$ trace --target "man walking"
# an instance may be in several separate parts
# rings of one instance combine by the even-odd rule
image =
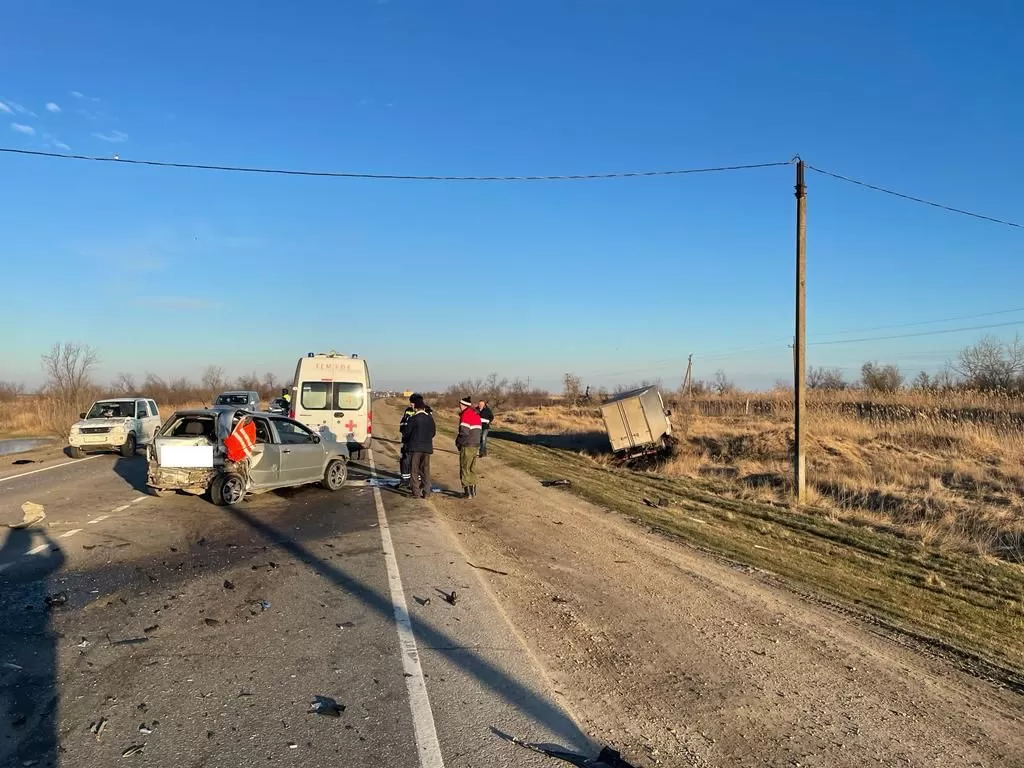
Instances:
[[[420,395],[414,395],[412,399],[414,410],[406,424],[405,430],[407,450],[410,458],[411,488],[413,498],[427,498],[431,491],[430,468],[430,459],[433,452],[433,440],[436,434],[436,426],[429,407]]]
[[[489,408],[485,399],[481,399],[478,404],[477,411],[481,418],[481,433],[479,451],[479,457],[482,458],[487,455],[487,437],[494,417],[491,409]]]
[[[460,400],[460,418],[459,429],[456,439],[456,447],[459,451],[460,457],[460,479],[463,486],[464,498],[476,498],[476,488],[475,463],[480,447],[481,417],[473,407],[469,395]]]

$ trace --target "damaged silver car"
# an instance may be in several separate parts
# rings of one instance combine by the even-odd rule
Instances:
[[[173,490],[199,495],[206,493],[215,505],[232,505],[240,503],[246,496],[281,488],[317,483],[332,491],[342,489],[347,479],[349,453],[346,444],[327,439],[298,422],[280,415],[214,407],[215,408],[178,411],[166,422],[147,449],[148,469],[147,483],[151,492],[157,496]],[[239,455],[237,448],[239,442],[248,446],[248,450]]]

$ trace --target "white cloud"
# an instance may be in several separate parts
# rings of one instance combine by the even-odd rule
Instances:
[[[93,137],[111,143],[122,143],[128,139],[128,134],[125,133],[118,130],[112,130],[106,133],[101,133],[97,132],[92,134]]]
[[[7,105],[17,113],[28,116],[37,117],[36,113],[24,106],[16,102],[8,100]]]
[[[13,110],[4,102],[0,101],[0,112],[9,114],[13,114]]]
[[[17,132],[25,135],[34,136],[36,133],[35,129],[32,126],[18,123],[11,122],[11,129]]]
[[[86,95],[81,92],[77,91],[71,91],[70,95],[76,99],[94,102],[98,102],[101,100],[97,97],[94,97]]]
[[[53,102],[48,102],[45,106],[46,110],[52,113],[58,113],[62,111],[59,105]]]
[[[44,141],[47,142],[47,146],[51,146],[60,150],[69,151],[71,147],[54,136],[52,134],[44,133],[43,136]]]

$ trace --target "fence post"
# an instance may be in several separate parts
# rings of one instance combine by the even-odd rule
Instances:
[[[794,493],[797,504],[803,504],[806,500],[805,410],[806,400],[806,306],[805,299],[806,285],[805,281],[806,263],[806,186],[804,180],[804,162],[798,158],[796,165],[796,273],[794,367]]]

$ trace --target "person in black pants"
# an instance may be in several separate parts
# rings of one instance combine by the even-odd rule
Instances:
[[[486,400],[481,399],[478,404],[477,411],[481,418],[481,433],[479,455],[481,458],[487,456],[487,438],[494,416],[492,411],[487,404]]]
[[[400,477],[399,488],[410,486],[412,474],[411,473],[411,457],[408,450],[406,432],[407,425],[409,420],[415,412],[415,408],[412,404],[413,400],[411,397],[410,404],[404,411],[400,422],[399,429],[401,437],[401,447],[399,465]],[[413,395],[414,399],[418,395]]]
[[[422,396],[414,396],[413,403],[414,411],[406,423],[404,434],[407,448],[411,461],[411,489],[413,498],[427,498],[431,491],[430,468],[430,459],[433,452],[433,440],[436,434],[436,426],[429,407],[424,402]]]

